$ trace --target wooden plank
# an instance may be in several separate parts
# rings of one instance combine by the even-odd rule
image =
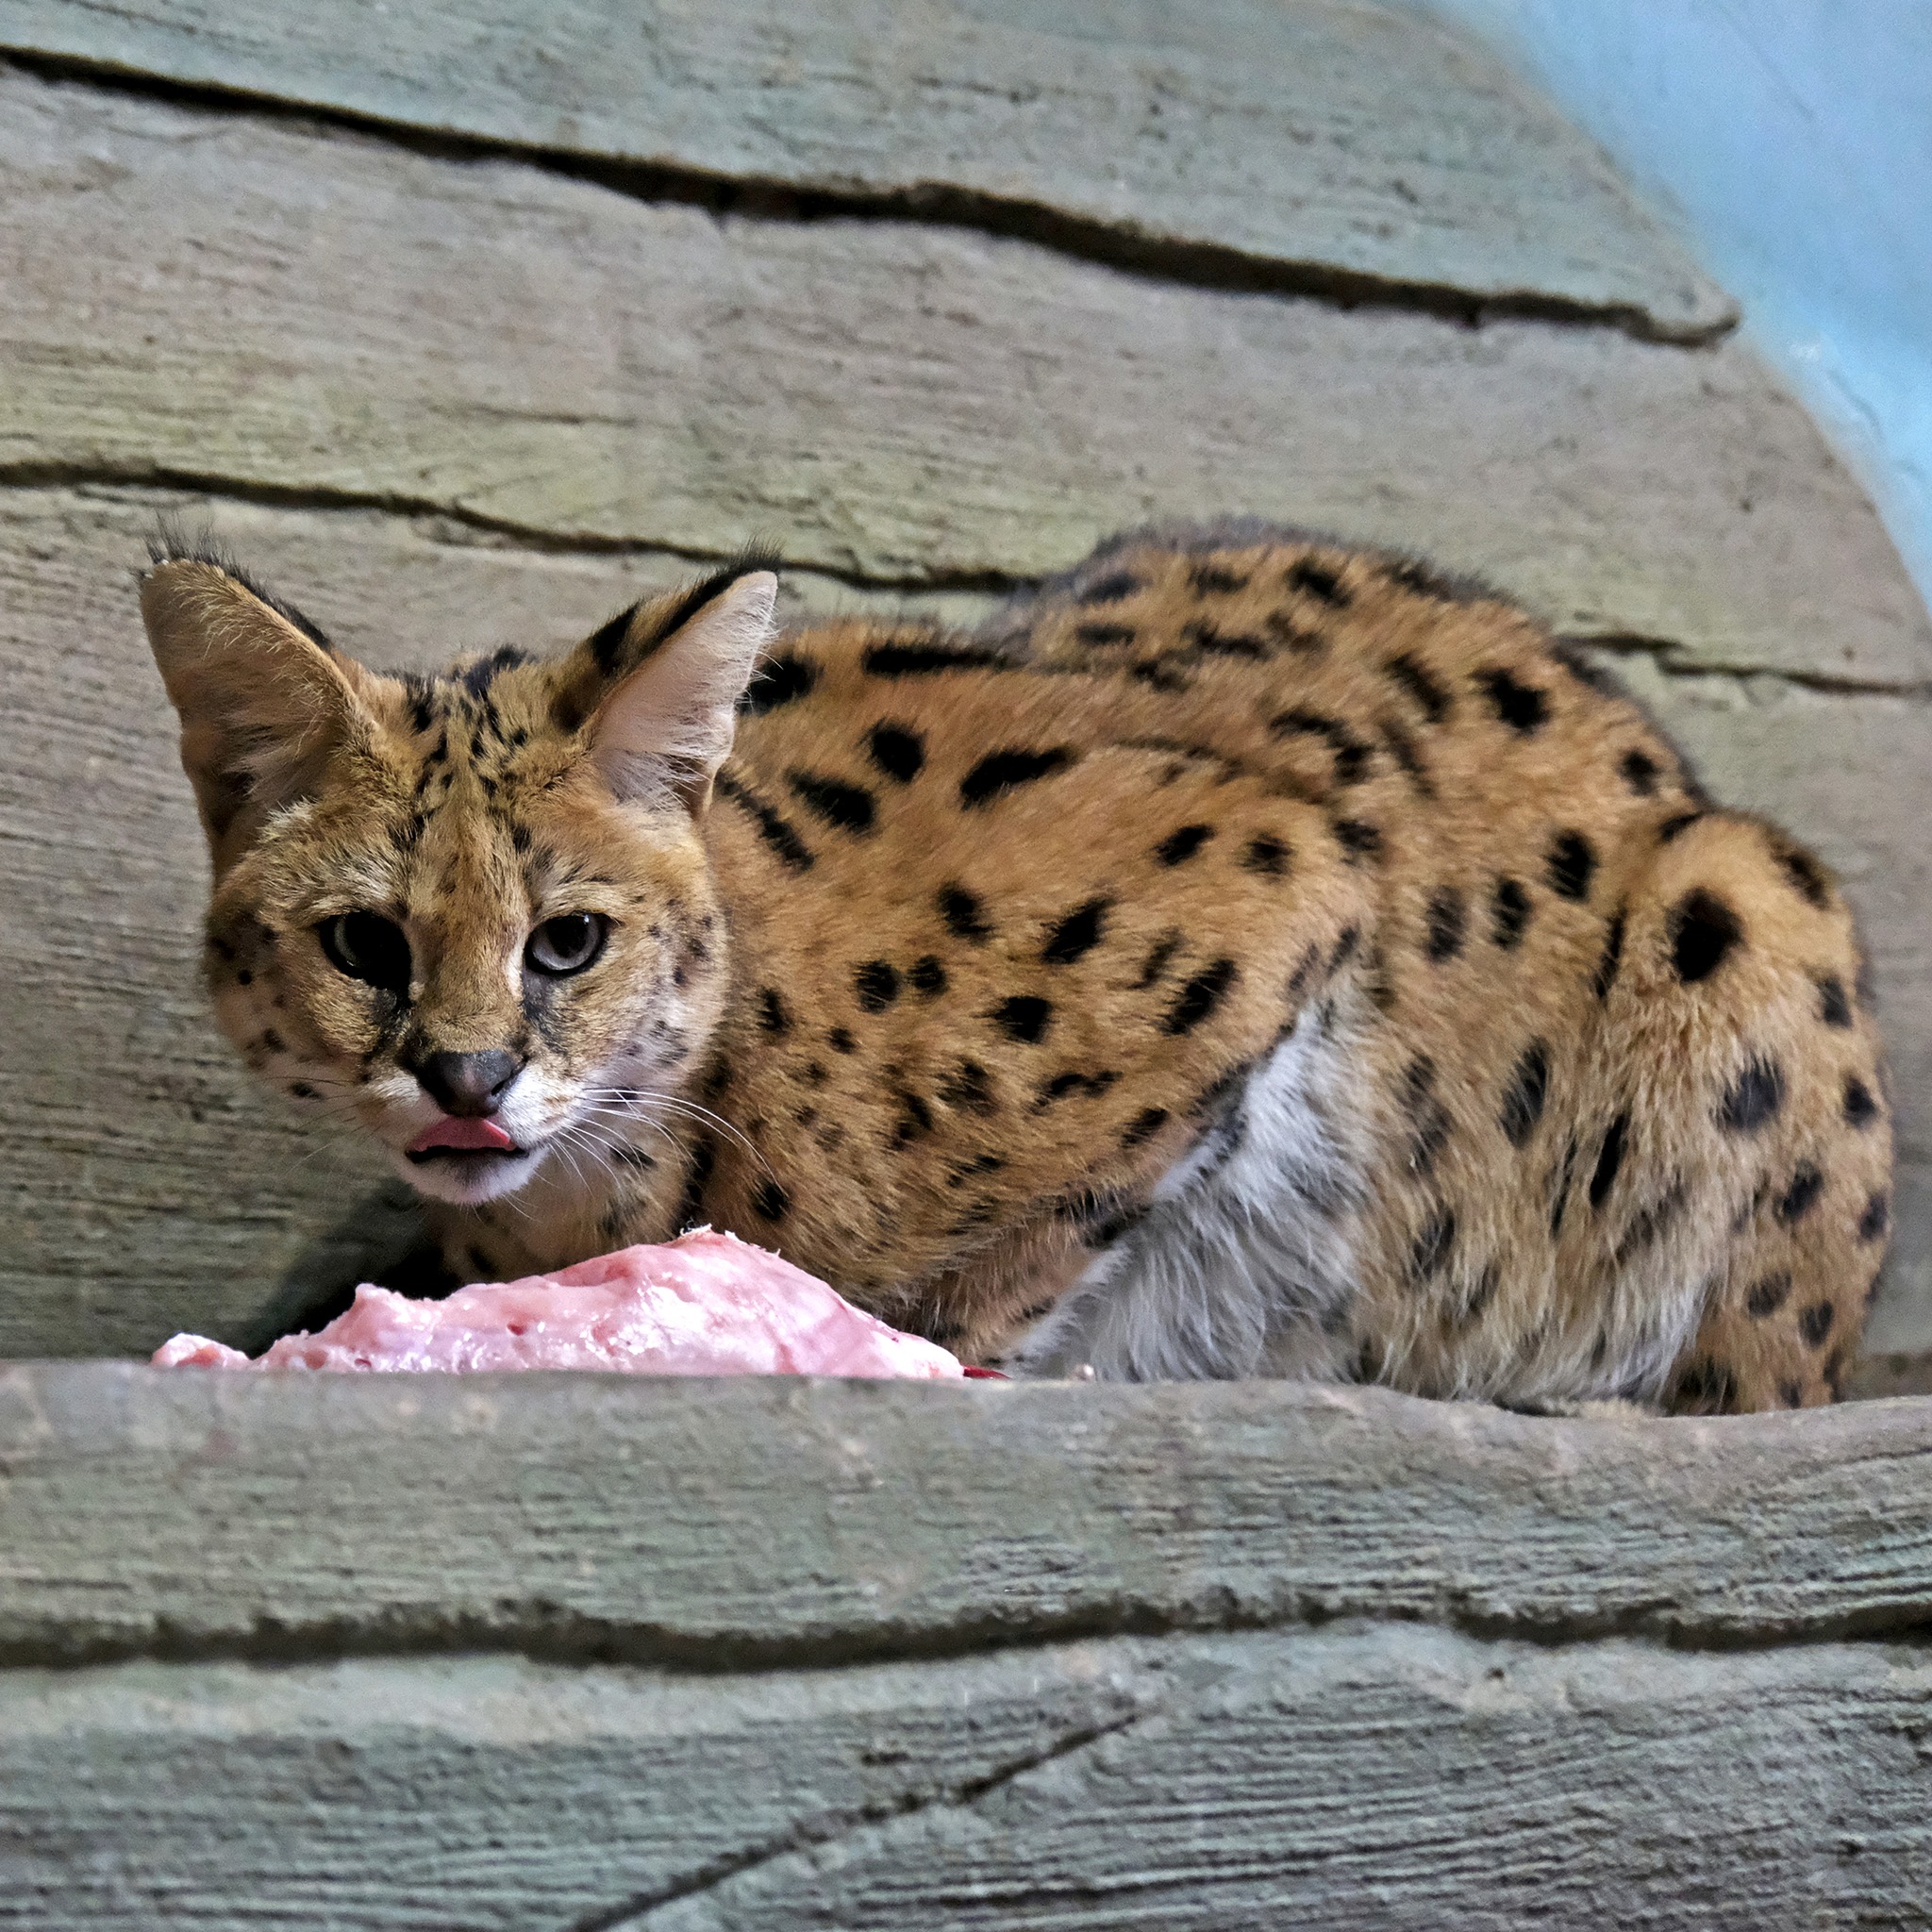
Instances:
[[[133,1665],[74,1673],[0,1672],[0,1924],[102,1928],[276,1923],[300,1926],[504,1928],[595,1924],[692,1891],[739,1868],[923,1806],[959,1803],[1153,1707],[1163,1687],[1159,1664],[1130,1644],[834,1672],[684,1679],[623,1669],[569,1670],[504,1658],[354,1661],[288,1669]]]
[[[375,1660],[287,1668],[137,1665],[0,1674],[0,1923],[111,1930],[272,1923],[336,1927],[592,1925],[633,1932],[836,1924],[936,1932],[1301,1925],[1397,1927],[1605,1923],[1607,1907],[1647,1927],[1739,1927],[1846,1924],[1924,1924],[1932,1848],[1924,1739],[1932,1723],[1932,1670],[1918,1652],[1834,1643],[1748,1655],[1682,1655],[1622,1641],[1542,1649],[1400,1624],[1350,1631],[1097,1643],[938,1662],[682,1679],[607,1667],[570,1672],[509,1659]]]
[[[1216,1932],[1237,1925],[1411,1928],[1416,1932],[1539,1924],[1760,1931],[1774,1925],[1927,1925],[1932,1854],[1924,1737],[1932,1721],[1932,1675],[1919,1656],[1836,1646],[1753,1657],[1677,1657],[1623,1643],[1543,1652],[1401,1629],[1174,1647],[1180,1671],[1226,1673],[1166,1711],[1012,1781],[969,1806],[935,1807],[764,1862],[682,1900],[616,1921],[625,1932],[770,1932],[807,1924],[890,1932]]]
[[[1008,240],[878,224],[723,222],[697,208],[645,205],[508,162],[449,163],[372,142],[53,85],[15,73],[0,78],[0,243],[10,296],[0,318],[0,473],[21,480],[189,478],[318,499],[437,509],[543,536],[720,554],[762,532],[794,562],[886,582],[966,583],[1058,568],[1105,532],[1146,519],[1239,509],[1414,547],[1495,577],[1568,630],[1673,640],[1689,662],[1914,685],[1932,668],[1932,629],[1867,503],[1801,413],[1738,343],[1693,355],[1610,332],[1513,322],[1473,330],[1427,316],[1153,283]]]
[[[38,0],[0,0],[0,42],[35,52],[573,157],[907,205],[924,214],[1048,227],[1076,243],[1204,273],[1290,271],[1362,292],[1384,289],[1600,314],[1658,337],[1703,340],[1735,321],[1734,307],[1631,199],[1590,142],[1474,46],[1410,15],[1319,0],[1202,0],[1185,8],[1151,8],[1124,0],[1019,8],[899,0],[802,7],[763,0],[724,8],[472,0],[457,12],[338,0],[268,10],[218,0],[140,0],[109,9]]]
[[[1282,1625],[1350,1616],[1416,1617],[1551,1639],[1633,1632],[1700,1643],[1914,1631],[1932,1614],[1932,1404],[1907,1400],[1723,1421],[1543,1422],[1372,1391],[1257,1383],[1154,1386],[655,1381],[598,1376],[265,1376],[92,1363],[0,1367],[0,1658],[30,1663],[132,1654],[303,1657],[370,1649],[522,1649],[541,1656],[704,1665],[808,1663],[1171,1627]]]

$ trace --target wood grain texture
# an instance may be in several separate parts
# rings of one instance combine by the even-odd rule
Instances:
[[[259,8],[226,0],[141,0],[108,8],[38,0],[0,0],[0,44],[573,157],[887,201],[973,219],[1045,216],[1095,241],[1207,267],[1298,268],[1362,283],[1601,314],[1659,337],[1700,340],[1735,321],[1733,306],[1637,206],[1590,142],[1476,49],[1413,16],[1325,0],[1201,0],[1179,9],[1112,0],[1017,7],[1005,0],[859,0],[859,4],[616,5],[616,0],[490,1],[394,9],[375,0],[313,0],[300,8]]]
[[[1932,1671],[1917,1652],[1840,1643],[1757,1655],[1682,1656],[1623,1641],[1542,1649],[1402,1625],[1343,1631],[1089,1643],[943,1662],[688,1679],[607,1667],[566,1672],[510,1659],[382,1660],[290,1668],[140,1665],[0,1674],[0,1925],[83,1927],[97,1932],[277,1924],[372,1932],[408,1926],[734,1932],[821,1926],[941,1932],[1262,1926],[1448,1928],[1533,1923],[1720,1929],[1927,1924]]]
[[[876,223],[767,224],[638,202],[508,161],[450,162],[371,141],[54,85],[16,73],[0,76],[0,242],[10,295],[0,320],[0,473],[23,480],[168,478],[448,512],[543,536],[720,555],[762,533],[793,562],[885,582],[969,583],[1058,569],[1105,533],[1145,520],[1245,511],[1426,551],[1457,568],[1488,573],[1566,630],[1669,640],[1690,662],[1913,686],[1932,670],[1932,629],[1867,502],[1802,414],[1737,342],[1692,354],[1613,333],[1517,321],[1472,330],[1429,316],[1156,283],[1006,239]]]
[[[1932,1404],[1908,1400],[1724,1421],[1541,1421],[1367,1390],[1247,1384],[1134,1386],[646,1380],[582,1374],[440,1377],[222,1374],[94,1363],[0,1367],[0,1657],[18,1664],[127,1655],[308,1658],[361,1650],[513,1649],[551,1657],[723,1666],[816,1663],[1178,1627],[1284,1625],[1352,1616],[1418,1618],[1547,1639],[1638,1633],[1695,1644],[1911,1632],[1932,1618]]]
[[[258,1093],[209,1020],[195,967],[206,864],[166,707],[140,631],[131,575],[158,515],[208,529],[369,662],[426,669],[462,649],[566,644],[642,589],[675,582],[690,567],[670,555],[545,552],[486,540],[448,520],[208,502],[169,491],[0,490],[0,650],[11,700],[0,718],[0,832],[14,916],[0,924],[0,969],[21,991],[0,1055],[0,1127],[11,1147],[3,1185],[10,1237],[0,1256],[0,1356],[144,1353],[183,1326],[258,1347],[319,1289],[377,1270],[408,1235],[407,1218],[360,1206],[379,1176],[365,1156]],[[1772,812],[1815,844],[1843,874],[1876,959],[1900,1133],[1899,1241],[1872,1328],[1881,1348],[1932,1343],[1932,874],[1918,828],[1932,808],[1927,707],[1907,694],[1817,691],[1782,679],[1670,675],[1646,652],[1607,658],[1691,753],[1721,798]],[[794,571],[785,582],[794,613],[899,603]],[[969,621],[985,601],[957,596],[926,602]]]
[[[75,1673],[0,1672],[0,1926],[126,1927],[277,1923],[308,1928],[525,1928],[606,1923],[692,1890],[742,1867],[924,1806],[959,1803],[1155,1707],[1163,1673],[1137,1646],[1026,1651],[945,1664],[687,1679],[638,1671],[546,1667],[510,1658],[355,1661],[306,1668],[126,1666]]]

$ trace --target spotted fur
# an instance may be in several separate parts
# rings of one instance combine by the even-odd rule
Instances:
[[[1890,1229],[1890,1112],[1849,913],[1824,868],[1770,825],[1710,805],[1671,745],[1594,671],[1497,596],[1409,561],[1243,525],[1121,539],[968,635],[923,622],[832,622],[768,641],[771,579],[753,560],[623,614],[561,658],[502,652],[426,680],[370,674],[217,558],[166,558],[146,579],[145,608],[216,859],[207,958],[219,1013],[250,1064],[312,1111],[354,1119],[438,1199],[452,1264],[466,1276],[521,1273],[708,1221],[778,1249],[891,1320],[1023,1372],[1360,1376],[1424,1392],[1542,1404],[1609,1396],[1691,1411],[1817,1404],[1841,1388]],[[410,1162],[404,1150],[440,1115],[431,1057],[502,1053],[515,1071],[495,1116],[525,1153]],[[406,945],[386,987],[339,970],[319,935],[358,910],[393,923]],[[595,961],[561,978],[532,966],[532,928],[582,911],[608,924]]]

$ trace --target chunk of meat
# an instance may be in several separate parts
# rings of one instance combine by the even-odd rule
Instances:
[[[633,1246],[546,1275],[466,1287],[439,1301],[415,1301],[367,1284],[358,1289],[353,1307],[317,1333],[283,1337],[258,1359],[196,1335],[175,1335],[152,1358],[159,1366],[382,1371],[600,1370],[649,1374],[785,1374],[862,1377],[958,1377],[964,1373],[954,1356],[932,1342],[899,1331],[847,1303],[828,1286],[774,1255],[724,1234],[700,1229],[663,1245]]]

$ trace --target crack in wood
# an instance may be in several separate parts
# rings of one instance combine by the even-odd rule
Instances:
[[[619,1932],[646,1926],[654,1913],[679,1901],[717,1890],[729,1882],[800,1853],[821,1851],[877,1826],[942,1809],[969,1809],[1028,1774],[1088,1750],[1108,1739],[1129,1731],[1161,1709],[1157,1706],[1140,1707],[1114,1720],[1079,1726],[1043,1750],[1024,1754],[991,1771],[925,1793],[907,1792],[896,1803],[861,1807],[842,1814],[836,1824],[821,1830],[796,1830],[733,1856],[714,1860],[687,1877],[573,1921],[566,1932]]]
[[[1612,329],[1642,341],[1690,350],[1711,347],[1736,331],[1736,313],[1705,324],[1670,325],[1635,303],[1586,300],[1531,289],[1476,291],[1447,282],[1384,275],[1314,259],[1264,256],[1228,244],[1148,232],[1029,199],[931,180],[891,191],[802,185],[756,175],[727,175],[674,163],[608,159],[538,143],[430,127],[336,104],[291,99],[219,82],[179,80],[78,55],[51,53],[16,44],[0,46],[0,62],[46,80],[155,100],[213,115],[274,120],[347,132],[449,162],[505,160],[595,187],[638,203],[696,206],[719,217],[799,225],[841,221],[957,228],[1025,243],[1139,278],[1201,289],[1308,300],[1345,309],[1386,308],[1448,320],[1475,329],[1488,320],[1534,320],[1560,327]]]

